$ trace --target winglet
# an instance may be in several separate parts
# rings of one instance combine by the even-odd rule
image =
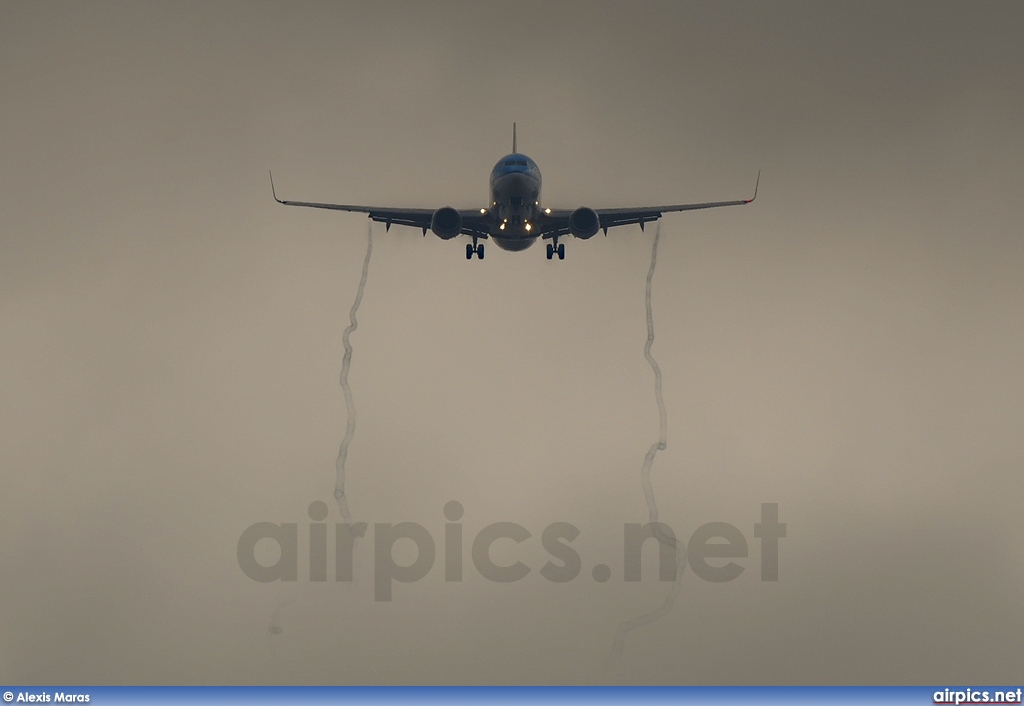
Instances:
[[[272,170],[270,173],[270,179],[272,187],[272,193],[275,200],[279,203],[280,203],[284,204],[285,202],[276,197],[276,190],[274,189],[274,185],[272,177]]]
[[[516,125],[516,122],[513,122],[513,147],[512,152],[515,153],[517,152]]]
[[[756,198],[757,193],[758,189],[760,173],[759,169],[757,179],[755,185],[755,189],[754,194],[751,199],[745,201],[745,203],[749,203],[753,202]]]

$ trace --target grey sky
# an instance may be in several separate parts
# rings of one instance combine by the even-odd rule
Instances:
[[[0,681],[10,683],[995,683],[1019,680],[1022,660],[1024,341],[1024,229],[1021,218],[1024,7],[1017,2],[685,3],[6,3],[0,4],[0,429]],[[663,218],[654,287],[655,355],[663,373],[669,438],[651,473],[662,517],[684,539],[706,521],[734,523],[751,546],[743,575],[728,584],[703,583],[688,571],[672,614],[629,635],[621,660],[602,670],[618,622],[659,606],[668,586],[654,580],[652,547],[639,585],[622,581],[622,524],[647,518],[638,469],[659,427],[644,346],[644,284],[653,232],[628,227],[586,242],[567,240],[565,262],[546,262],[541,247],[467,263],[460,243],[378,227],[349,379],[360,417],[348,458],[348,499],[356,521],[422,523],[439,543],[434,571],[416,584],[396,584],[390,604],[373,601],[371,541],[365,542],[356,586],[253,583],[235,563],[239,534],[258,521],[306,523],[310,501],[333,502],[334,460],[347,421],[339,379],[343,332],[362,263],[367,221],[357,215],[284,208],[270,199],[269,168],[283,198],[404,206],[482,206],[490,167],[511,148],[511,121],[519,122],[519,145],[543,170],[545,205],[602,207],[744,198],[763,169],[756,204]],[[525,561],[534,571],[516,584],[488,583],[471,569],[468,545],[484,524],[518,521],[535,535],[521,546],[495,544],[496,561]],[[582,573],[558,585],[540,578],[542,529],[559,520],[578,526]],[[762,502],[776,502],[789,534],[780,544],[780,581],[760,582],[754,528]],[[452,499],[465,506],[466,572],[462,583],[443,582],[443,504]],[[594,563],[610,564],[612,581],[592,581]],[[282,633],[267,633],[276,609]]]

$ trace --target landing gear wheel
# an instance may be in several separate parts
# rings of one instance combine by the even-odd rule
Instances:
[[[553,258],[554,250],[552,243],[548,243],[546,247],[546,256],[549,261]]]
[[[564,243],[563,244],[559,244],[557,249],[557,253],[560,260],[564,260],[565,256],[565,252]]]
[[[472,259],[473,254],[474,250],[473,246],[471,244],[467,244],[466,247],[466,258],[467,260]]]
[[[477,253],[478,259],[482,260],[484,257],[484,246],[483,244],[479,244],[476,249]]]

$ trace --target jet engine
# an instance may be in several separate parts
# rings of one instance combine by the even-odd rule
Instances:
[[[434,212],[431,221],[431,231],[440,238],[446,240],[453,238],[461,233],[462,225],[462,217],[458,210],[451,207],[442,207]]]
[[[569,228],[572,235],[581,239],[588,239],[596,234],[600,227],[600,219],[598,214],[592,208],[582,207],[573,211],[569,218]]]

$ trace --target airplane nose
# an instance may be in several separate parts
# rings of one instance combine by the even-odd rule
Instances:
[[[525,199],[536,200],[534,194],[539,191],[539,184],[527,174],[523,173],[512,173],[503,176],[494,186],[497,193],[506,196],[519,196]]]
[[[530,181],[528,175],[524,173],[515,172],[504,175],[501,180],[502,184],[508,189],[517,190],[522,189],[528,185]]]

